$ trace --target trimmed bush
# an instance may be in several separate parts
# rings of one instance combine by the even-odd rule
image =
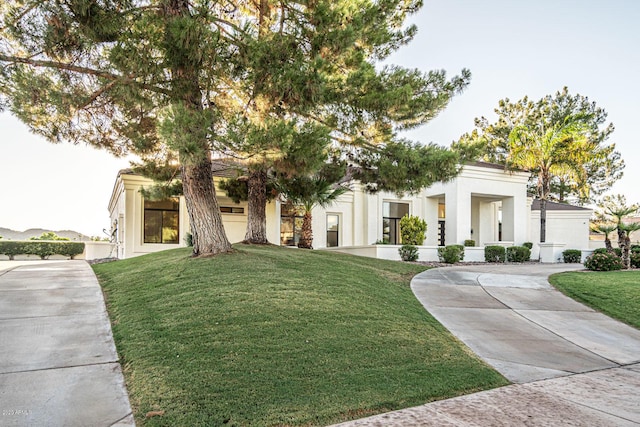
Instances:
[[[501,262],[505,262],[506,255],[506,251],[503,246],[495,245],[490,245],[485,247],[485,252],[484,250],[485,258],[485,262],[492,262],[496,263]]]
[[[70,257],[70,259],[75,259],[75,256],[79,255],[83,253],[85,248],[85,243],[81,242],[56,242],[55,245],[59,248],[56,250],[56,254]]]
[[[24,247],[26,242],[18,241],[2,241],[0,244],[0,254],[8,256],[10,260],[14,260],[15,255],[20,255],[26,253]]]
[[[506,257],[507,261],[512,262],[525,262],[530,260],[531,252],[529,248],[522,246],[514,246],[506,248]]]
[[[587,269],[595,271],[608,271],[621,270],[623,267],[622,259],[614,254],[606,253],[594,253],[586,258],[584,265]]]
[[[564,251],[563,252],[563,259],[564,263],[579,263],[581,262],[582,252],[581,250],[573,249],[568,249]]]
[[[635,268],[640,268],[640,251],[635,251],[630,253],[630,265]]]
[[[83,242],[30,240],[28,241],[6,241],[0,242],[0,254],[7,255],[11,261],[17,255],[34,255],[38,256],[42,259],[47,259],[52,255],[56,254],[70,257],[72,260],[76,256],[83,253],[85,245]]]
[[[464,246],[460,245],[449,245],[447,246],[438,248],[438,255],[440,262],[443,262],[451,264],[464,260]]]
[[[41,241],[35,241],[25,244],[26,254],[35,255],[39,256],[42,260],[48,259],[52,255],[57,253],[56,250],[57,250],[55,242]]]
[[[630,251],[633,252],[640,252],[640,245],[631,245],[630,247]]]
[[[598,248],[593,251],[593,254],[604,254],[608,253],[607,249],[605,248]]]
[[[522,246],[527,248],[531,250],[533,247],[533,243],[531,242],[526,242],[522,244]]]
[[[469,239],[464,241],[464,246],[467,247],[475,247],[476,243],[475,240]]]
[[[419,246],[423,244],[425,237],[425,233],[427,229],[427,225],[425,221],[419,217],[406,215],[401,218],[399,223],[402,243],[406,245],[414,245]]]
[[[398,249],[401,259],[404,261],[416,261],[418,258],[418,249],[416,246],[412,245],[403,245]]]

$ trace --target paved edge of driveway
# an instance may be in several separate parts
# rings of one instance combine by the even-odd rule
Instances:
[[[425,426],[542,425],[550,426],[561,425],[591,426],[595,425],[640,426],[640,363],[619,364],[591,352],[587,347],[594,344],[582,342],[586,355],[595,365],[584,374],[531,366],[533,377],[549,378],[489,390],[347,422],[335,425],[342,427],[379,426]],[[424,278],[424,273],[437,274],[437,270],[455,272],[453,267],[429,270],[418,275],[412,281],[412,289],[417,298],[429,312],[444,309],[444,314],[461,313],[478,308],[486,310],[512,310],[501,301],[501,297],[512,304],[523,304],[523,312],[538,296],[552,296],[543,292],[556,292],[567,300],[560,301],[544,299],[546,305],[554,310],[541,310],[541,312],[557,311],[564,307],[588,318],[600,314],[564,296],[549,285],[547,279],[551,273],[580,269],[576,266],[542,264],[537,267],[524,267],[514,276],[508,267],[495,268],[478,266],[457,268],[458,273],[453,279],[446,273],[441,278],[443,287],[431,289],[442,298],[444,307],[425,302],[416,291],[416,279]],[[509,373],[527,366],[520,364],[506,366],[509,362],[489,359],[483,358],[500,371]],[[631,332],[636,338],[637,330],[606,317],[605,325],[614,324],[616,329],[622,324],[622,333]],[[510,274],[509,280],[521,281],[515,285],[520,291],[511,291],[505,277]],[[558,333],[580,333],[580,328],[570,329]],[[614,354],[612,358],[625,358],[629,354]],[[434,316],[447,328],[446,320]],[[488,292],[481,288],[494,285]],[[624,350],[634,352],[635,346]],[[547,331],[553,336],[559,332]],[[603,350],[597,346],[596,352]]]
[[[117,354],[101,288],[91,267],[84,261],[28,261],[15,267],[4,265],[0,271],[0,425],[7,426],[53,425],[122,427],[135,425],[122,371]]]

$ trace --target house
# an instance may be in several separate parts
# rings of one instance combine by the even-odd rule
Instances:
[[[475,247],[465,249],[465,260],[483,260],[483,247],[490,244],[519,245],[525,242],[537,242],[539,234],[539,204],[527,195],[528,172],[506,172],[502,166],[479,162],[463,166],[460,174],[450,182],[438,183],[415,194],[402,196],[384,192],[368,194],[358,182],[352,182],[350,191],[344,194],[331,206],[325,209],[317,206],[313,211],[314,248],[399,260],[397,248],[401,241],[399,229],[399,219],[408,214],[422,217],[428,225],[424,247],[420,248],[420,260],[437,260],[437,247],[450,244],[463,244],[465,240],[475,240]],[[128,170],[123,170],[118,174],[109,205],[110,216],[118,248],[118,257],[125,258],[185,245],[189,227],[184,197],[157,202],[144,199],[140,188],[151,185],[151,181]],[[547,221],[547,244],[534,245],[533,258],[541,256],[544,261],[557,261],[563,249],[589,249],[589,209],[548,202]],[[295,246],[299,239],[302,222],[302,211],[278,199],[267,204],[267,237],[270,242],[286,246]],[[244,237],[247,214],[247,203],[234,203],[217,185],[221,179],[229,176],[229,171],[214,165],[214,180],[226,233],[231,242],[241,241]]]

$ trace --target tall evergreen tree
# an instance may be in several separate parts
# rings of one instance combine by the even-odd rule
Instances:
[[[499,101],[499,106],[495,111],[498,116],[497,122],[491,123],[485,118],[476,119],[476,130],[461,137],[457,144],[458,147],[475,147],[485,160],[504,164],[507,169],[525,169],[532,172],[530,188],[541,202],[540,242],[546,242],[546,204],[548,200],[566,201],[569,194],[579,203],[591,201],[621,177],[624,164],[613,144],[605,144],[613,129],[613,125],[602,126],[606,120],[606,112],[581,95],[571,96],[566,88],[553,96],[547,96],[534,103],[526,97],[514,104],[507,99]]]
[[[128,0],[67,0],[26,2],[10,0],[0,4],[0,91],[3,103],[35,132],[54,142],[66,140],[75,143],[84,142],[119,155],[135,152],[150,160],[155,153],[172,152],[177,154],[185,198],[193,235],[193,255],[210,255],[231,250],[224,231],[212,179],[211,162],[212,135],[216,133],[219,120],[218,94],[224,91],[221,78],[229,73],[225,68],[230,48],[224,37],[224,17],[231,13],[228,2],[171,0],[132,1]]]
[[[348,158],[364,172],[359,178],[378,181],[391,173],[409,175],[412,182],[428,185],[434,180],[450,178],[457,170],[449,160],[456,156],[435,145],[428,150],[414,150],[414,145],[396,140],[395,131],[420,125],[436,115],[452,97],[468,85],[469,73],[464,69],[462,76],[447,80],[443,71],[426,73],[394,67],[377,70],[374,64],[411,40],[416,30],[414,26],[403,27],[406,16],[418,10],[421,1],[391,0],[351,0],[300,2],[261,0],[244,4],[229,29],[238,47],[232,62],[234,79],[228,86],[227,97],[236,108],[229,110],[227,133],[220,139],[222,148],[228,155],[241,158],[247,167],[248,201],[248,222],[245,240],[254,243],[266,243],[264,206],[265,200],[265,182],[270,174],[308,176],[329,158]],[[430,166],[441,165],[425,173],[420,155],[432,156]],[[393,155],[405,155],[396,159],[395,169],[379,167]],[[407,180],[396,179],[396,187],[405,190]],[[433,157],[445,157],[447,161],[434,161]]]
[[[396,171],[422,185],[455,175],[457,168],[437,169],[415,178],[417,154],[414,145],[397,139],[395,131],[421,125],[444,108],[451,97],[468,85],[469,72],[448,81],[442,71],[423,73],[391,66],[378,70],[374,65],[414,37],[416,26],[404,26],[404,18],[420,9],[421,0],[318,0],[303,2],[288,0],[139,0],[37,0],[28,3],[12,0],[0,4],[0,92],[6,105],[33,130],[53,141],[85,142],[118,155],[135,152],[145,162],[138,169],[155,178],[177,177],[168,171],[178,166],[192,229],[195,255],[210,255],[231,249],[223,229],[211,173],[212,154],[237,156],[248,164],[250,202],[247,241],[266,242],[264,214],[265,177],[270,168],[308,173],[314,164],[338,150],[360,168],[364,178],[390,190],[402,183]],[[448,159],[444,162],[432,161],[431,165],[451,165],[454,154],[433,145],[421,153]],[[308,169],[288,161],[293,159],[308,159]],[[382,172],[394,170],[390,180]]]
[[[581,94],[571,95],[566,87],[552,95],[548,95],[537,101],[532,101],[527,96],[515,102],[506,99],[500,100],[496,109],[497,121],[491,122],[485,117],[475,118],[475,130],[462,136],[457,144],[463,146],[476,145],[477,155],[488,161],[502,164],[506,164],[511,151],[510,137],[515,128],[531,128],[537,127],[541,129],[561,128],[567,121],[575,121],[576,117],[581,118],[582,133],[592,148],[591,152],[581,160],[584,180],[579,182],[570,174],[556,173],[550,177],[548,198],[553,201],[585,204],[593,202],[622,177],[622,171],[625,166],[620,154],[615,149],[615,144],[607,142],[614,129],[613,123],[607,123],[607,112]],[[538,175],[534,173],[531,179],[530,186],[533,191],[540,185]]]

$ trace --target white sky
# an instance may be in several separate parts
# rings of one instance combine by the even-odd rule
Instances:
[[[456,97],[444,112],[430,123],[408,135],[415,140],[446,145],[473,128],[473,119],[483,115],[493,119],[498,100],[507,97],[515,101],[526,95],[535,100],[568,86],[571,93],[584,95],[605,109],[617,129],[610,138],[627,163],[623,179],[612,188],[612,193],[624,193],[630,202],[640,202],[640,169],[636,163],[640,158],[636,132],[640,110],[640,0],[542,0],[530,1],[498,0],[425,0],[425,7],[411,20],[419,26],[418,35],[411,44],[392,56],[389,62],[422,70],[445,69],[451,77],[467,67],[472,71],[471,85],[463,94]],[[129,166],[127,160],[113,158],[109,153],[80,145],[52,144],[29,132],[25,125],[6,112],[0,115],[0,186],[3,196],[0,203],[0,226],[21,231],[30,228],[72,229],[90,235],[102,235],[102,229],[109,226],[107,206],[118,170]]]

